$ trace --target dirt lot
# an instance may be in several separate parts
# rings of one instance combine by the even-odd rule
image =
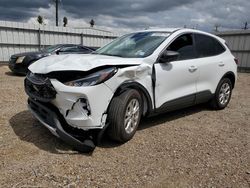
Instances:
[[[233,94],[229,107],[222,111],[210,111],[205,104],[143,120],[138,131],[133,139],[124,145],[117,145],[106,139],[91,155],[79,154],[64,143],[50,134],[38,121],[33,118],[27,109],[26,104],[27,99],[23,87],[23,77],[13,76],[6,66],[0,66],[0,164],[0,187],[24,187],[28,186],[43,187],[159,187],[250,187],[250,74],[240,74],[238,82]]]

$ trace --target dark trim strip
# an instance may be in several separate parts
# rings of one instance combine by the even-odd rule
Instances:
[[[1,42],[0,47],[8,47],[12,46],[13,48],[13,46],[20,47],[35,47],[39,48],[39,44],[25,44],[11,43],[2,43]]]
[[[151,76],[152,80],[152,84],[153,98],[153,108],[156,109],[156,98],[155,100],[156,95],[155,91],[156,87],[156,75],[155,68],[155,64],[153,64],[152,69],[152,78]]]
[[[13,44],[9,43],[2,43],[1,42],[0,47],[10,47],[10,46],[14,47],[12,46],[17,47],[34,47],[32,48],[37,47],[39,50],[39,47],[44,48],[52,45],[48,45],[40,44],[42,45],[36,44],[23,44],[11,43]],[[90,46],[91,49],[92,48],[96,48],[98,49],[99,47],[94,46]],[[88,48],[89,46],[88,47],[84,46],[86,48]]]
[[[218,32],[220,33],[213,33],[216,35],[220,37],[229,36],[235,36],[248,35],[249,37],[250,33],[249,30],[245,30],[247,31],[245,33],[244,30],[239,31],[241,32],[236,31],[228,33],[224,32],[226,33],[221,32],[223,33]]]
[[[117,38],[117,36],[98,35],[92,34],[77,33],[64,31],[53,31],[43,30],[43,28],[34,29],[28,28],[22,28],[12,27],[0,26],[0,30],[2,29],[9,30],[14,31],[12,30],[19,31],[29,31],[33,32],[38,33],[40,29],[41,34],[45,34],[43,33],[49,34],[47,33],[54,34],[58,34],[69,35],[73,35],[81,37],[81,36],[86,37],[98,38],[113,39]]]
[[[250,53],[250,50],[231,50],[231,52],[236,53]]]
[[[182,97],[169,101],[166,102],[159,107],[160,108],[155,109],[156,114],[157,113],[173,111],[179,109],[194,105],[195,103],[195,94],[192,94]]]
[[[161,113],[168,112],[176,110],[181,109],[198,104],[208,102],[213,96],[213,94],[208,90],[206,90],[204,91],[192,94],[182,97],[169,101],[166,102],[158,108],[154,110],[154,114],[153,115]]]

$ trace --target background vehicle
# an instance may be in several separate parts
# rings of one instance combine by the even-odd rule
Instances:
[[[68,44],[60,44],[56,45],[53,45],[43,49],[43,50],[36,52],[29,52],[11,55],[9,62],[9,67],[11,71],[18,74],[22,74],[26,75],[28,70],[28,66],[30,65],[39,59],[54,54],[67,54],[71,53],[78,54],[85,54],[90,53],[94,51],[92,48],[80,45]]]
[[[94,148],[95,137],[100,138],[106,128],[110,137],[115,140],[124,143],[133,137],[139,124],[141,116],[148,116],[187,107],[195,104],[209,102],[214,109],[219,110],[225,108],[229,103],[236,79],[237,73],[237,62],[226,45],[224,40],[206,32],[188,29],[162,29],[158,30],[148,30],[129,34],[119,38],[93,53],[85,56],[74,55],[64,56],[53,56],[42,59],[29,67],[30,72],[25,81],[26,92],[29,96],[28,104],[31,111],[37,119],[41,121],[53,134],[73,145],[79,150],[83,148]]]

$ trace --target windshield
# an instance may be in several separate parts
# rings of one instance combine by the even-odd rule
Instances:
[[[154,51],[170,34],[171,33],[163,32],[140,32],[138,33],[134,33],[123,36],[115,40],[109,44],[101,48],[94,52],[96,54],[115,56],[130,58],[140,58],[145,57],[151,55]]]
[[[61,46],[59,45],[52,45],[48,47],[47,47],[41,50],[44,52],[50,53],[53,52]]]

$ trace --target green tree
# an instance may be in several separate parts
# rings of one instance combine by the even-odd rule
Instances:
[[[63,20],[63,25],[65,28],[68,23],[68,21],[67,17],[64,17]]]
[[[220,25],[219,24],[215,24],[214,26],[214,30],[215,32],[219,32],[219,29]]]
[[[95,22],[92,18],[91,21],[88,23],[90,23],[90,27],[94,27],[95,23]]]
[[[243,29],[246,30],[248,29],[248,22],[245,22],[244,25]]]
[[[37,18],[37,21],[39,24],[43,24],[44,22],[43,17],[39,15]]]

